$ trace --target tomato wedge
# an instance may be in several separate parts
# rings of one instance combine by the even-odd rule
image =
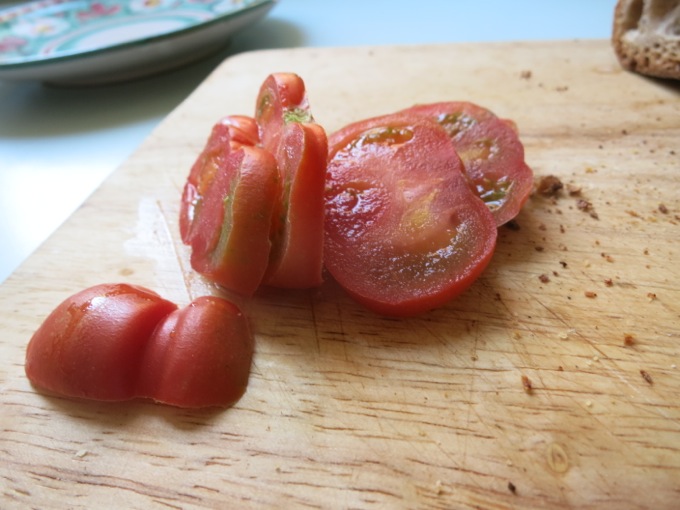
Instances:
[[[323,251],[324,192],[328,145],[327,137],[324,129],[313,121],[303,80],[297,75],[290,73],[277,73],[269,76],[262,85],[257,99],[256,118],[259,128],[261,146],[276,157],[282,185],[272,225],[272,247],[269,264],[263,283],[271,286],[289,288],[307,288],[322,284]]]
[[[148,289],[126,284],[102,284],[84,290],[68,298],[53,311],[33,335],[27,347],[25,369],[27,376],[35,386],[63,396],[106,401],[122,401],[137,398],[149,398],[161,403],[188,408],[219,406],[226,407],[237,401],[244,393],[248,382],[255,341],[245,317],[233,303],[217,297],[202,297],[181,309]]]
[[[193,221],[191,243],[191,265],[198,272],[226,288],[243,295],[252,295],[259,286],[267,269],[271,247],[270,232],[272,217],[280,186],[277,165],[272,155],[265,150],[255,147],[242,146],[229,154],[226,158],[220,159],[215,178],[205,193],[202,205]]]
[[[203,197],[215,178],[218,169],[223,165],[226,158],[231,151],[242,146],[255,146],[259,140],[258,128],[254,118],[240,115],[232,115],[225,117],[213,126],[211,133],[204,148],[192,167],[188,178],[183,190],[180,213],[180,232],[182,240],[185,244],[190,244],[193,235],[192,226],[195,217],[202,204]]]
[[[159,322],[178,307],[145,288],[124,284],[103,284],[83,290],[62,302],[46,319],[32,337],[27,348],[25,370],[29,379],[37,386],[61,395],[110,401],[128,400],[135,396],[141,357],[147,342]]]
[[[491,260],[497,236],[495,220],[483,202],[471,192],[462,173],[462,164],[446,133],[436,122],[419,115],[402,113],[383,116],[351,124],[328,137],[330,147],[326,189],[325,266],[339,284],[356,300],[377,313],[395,316],[414,315],[440,306],[461,293],[471,285]]]
[[[409,114],[423,115],[435,119],[447,132],[464,165],[464,170],[471,188],[487,205],[493,214],[498,227],[516,216],[530,195],[533,184],[533,172],[524,160],[524,149],[517,133],[517,128],[514,122],[499,118],[489,110],[469,102],[441,102],[431,104],[417,105],[402,111]]]
[[[185,408],[215,407],[229,407],[244,394],[248,382],[254,346],[254,339],[247,320],[238,307],[230,302],[217,297],[205,296],[198,298],[186,307],[173,312],[159,324],[149,342],[140,365],[140,376],[137,391],[139,396],[150,398],[158,402]]]

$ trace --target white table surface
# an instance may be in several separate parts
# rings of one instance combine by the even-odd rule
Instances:
[[[610,38],[615,0],[280,0],[267,17],[234,37],[229,47],[215,57],[169,73],[127,83],[89,88],[58,88],[35,82],[0,81],[0,283],[4,280],[127,158],[158,123],[171,111],[224,59],[236,53],[266,48],[311,47],[462,42]],[[0,1],[0,5],[18,3]]]

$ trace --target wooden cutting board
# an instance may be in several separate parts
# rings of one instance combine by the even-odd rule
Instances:
[[[226,61],[156,129],[136,152],[0,289],[3,331],[0,337],[0,467],[3,508],[293,508],[677,508],[680,503],[680,99],[679,84],[658,81],[621,71],[606,40],[569,42],[279,50],[238,55]],[[425,102],[468,99],[518,123],[529,163],[539,177],[552,174],[581,193],[532,198],[516,220],[520,229],[502,228],[493,263],[469,291],[446,307],[410,320],[384,319],[357,306],[330,280],[313,291],[264,290],[242,305],[252,321],[257,345],[250,385],[240,403],[226,411],[188,411],[142,402],[103,404],[45,396],[32,389],[22,370],[26,343],[41,321],[61,300],[87,286],[116,280],[144,285],[183,305],[196,296],[217,291],[190,270],[187,250],[178,239],[178,203],[183,182],[214,121],[225,114],[253,112],[256,93],[267,73],[295,71],[305,79],[316,119],[331,132],[348,122]]]

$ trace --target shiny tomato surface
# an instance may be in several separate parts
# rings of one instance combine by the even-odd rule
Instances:
[[[141,287],[124,284],[102,284],[82,291],[66,299],[49,315],[32,337],[27,348],[25,370],[30,380],[37,386],[62,395],[101,400],[128,400],[135,396],[140,361],[148,341],[159,322],[176,309],[176,305]]]
[[[66,299],[49,315],[32,337],[27,347],[25,369],[28,378],[36,387],[64,396],[106,401],[121,401],[137,398],[148,398],[166,404],[188,408],[230,406],[242,396],[247,386],[255,341],[245,317],[233,303],[219,297],[201,297],[182,309],[146,288],[124,284],[102,284],[84,290]]]
[[[471,192],[462,173],[462,164],[444,130],[434,120],[411,114],[394,114],[350,124],[329,137],[329,159],[326,190],[325,266],[339,284],[355,299],[377,313],[396,316],[414,315],[442,305],[468,288],[484,269],[492,257],[497,233],[495,220],[483,202]]]
[[[159,324],[149,341],[140,365],[140,374],[137,391],[139,395],[163,403],[186,408],[211,407],[228,407],[239,399],[245,392],[248,382],[254,346],[254,341],[247,319],[236,305],[224,299],[208,296],[198,298],[186,307],[174,311]]]
[[[469,102],[441,102],[429,104],[417,105],[403,111],[406,113],[426,116],[437,121],[446,131],[463,163],[465,174],[472,190],[487,204],[499,226],[514,218],[529,197],[533,184],[533,172],[525,161],[524,148],[519,138],[516,124],[509,120],[499,118],[489,110]]]

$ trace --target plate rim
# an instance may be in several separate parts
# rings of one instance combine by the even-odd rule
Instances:
[[[0,62],[0,72],[33,68],[45,65],[53,65],[63,62],[68,62],[83,58],[90,58],[99,56],[109,53],[137,47],[163,41],[206,29],[212,26],[250,13],[260,9],[271,8],[280,0],[254,0],[253,3],[228,12],[222,13],[211,19],[166,32],[138,38],[123,42],[86,50],[75,50],[45,57],[26,58],[16,61]],[[18,8],[18,5],[11,8]]]

